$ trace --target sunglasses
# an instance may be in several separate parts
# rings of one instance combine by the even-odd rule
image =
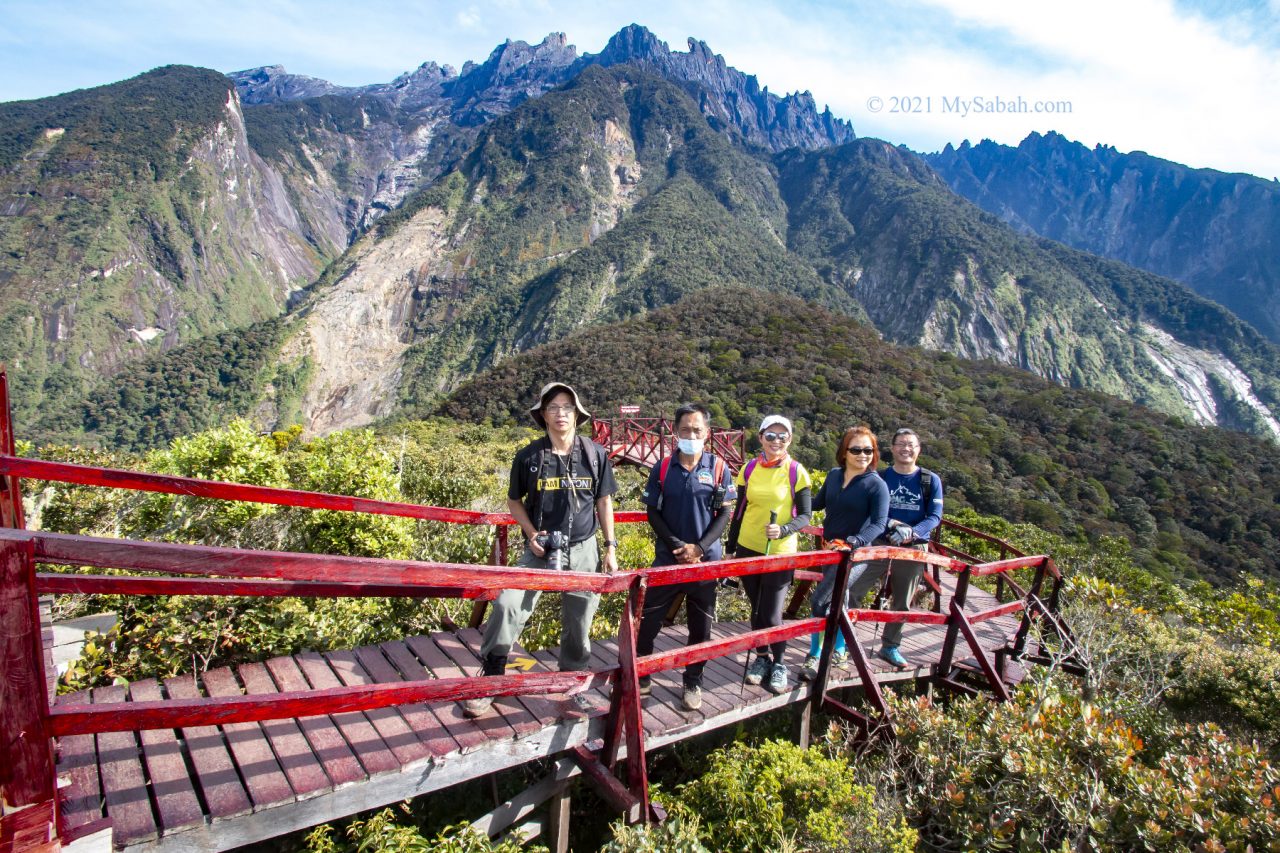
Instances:
[[[763,435],[764,440],[772,442],[785,441],[789,438],[789,433],[764,432]]]
[[[848,453],[863,455],[873,455],[874,451],[873,447],[852,447],[852,446],[846,449]]]

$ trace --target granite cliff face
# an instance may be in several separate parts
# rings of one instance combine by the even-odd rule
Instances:
[[[780,182],[789,210],[789,245],[832,280],[851,283],[854,294],[887,340],[950,352],[967,359],[988,359],[1019,367],[1061,384],[1098,390],[1204,423],[1246,428],[1280,441],[1280,351],[1225,310],[1191,294],[1175,282],[1014,232],[1010,227],[952,194],[921,158],[877,140],[864,140],[819,152],[789,152],[779,157]]]
[[[1182,281],[1202,295],[1224,305],[1275,342],[1280,338],[1280,184],[1251,176],[1190,168],[1140,152],[1124,154],[1107,145],[1090,149],[1054,133],[1032,134],[1015,148],[988,142],[950,147],[925,158],[956,192],[1022,230]]]
[[[9,160],[0,166],[0,307],[0,360],[11,367],[19,413],[29,416],[42,402],[80,395],[99,376],[115,372],[124,362],[196,339],[211,332],[279,315],[290,293],[315,277],[332,245],[310,240],[282,178],[249,147],[239,101],[229,83],[214,72],[168,67],[113,86],[0,107]],[[169,100],[180,90],[186,101]]]

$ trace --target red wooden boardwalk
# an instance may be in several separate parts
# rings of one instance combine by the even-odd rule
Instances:
[[[454,785],[602,739],[608,695],[597,688],[598,710],[586,715],[562,695],[499,697],[492,713],[475,721],[462,717],[458,703],[418,704],[314,717],[187,728],[67,736],[57,742],[59,775],[70,781],[64,808],[65,827],[74,836],[110,821],[112,842],[117,849],[203,851],[225,850]],[[469,629],[325,654],[311,653],[211,671],[194,681],[191,676],[93,690],[89,698],[94,704],[204,695],[257,694],[371,682],[382,683],[477,674],[479,632]],[[742,687],[743,654],[710,660],[705,671],[704,708],[694,713],[681,710],[679,670],[657,673],[643,707],[648,751],[810,698],[810,685],[795,681],[790,693],[776,696],[759,687]],[[908,624],[901,648],[917,668],[898,672],[872,657],[876,679],[882,683],[934,677],[943,646],[945,626]],[[993,651],[1009,645],[1020,619],[1010,614],[974,625],[983,647]],[[595,643],[593,666],[607,670],[618,663],[615,639]],[[856,670],[848,663],[832,672],[830,688],[860,684]],[[996,603],[990,594],[971,587],[965,611],[978,612]],[[803,662],[808,641],[791,640],[786,657],[794,676]],[[658,652],[682,645],[685,628],[667,627],[657,643]],[[875,649],[879,625],[862,621],[855,626],[864,647]],[[535,671],[554,670],[554,650],[534,653]],[[741,623],[716,623],[715,638],[747,631]],[[955,579],[945,574],[943,608],[948,607]],[[59,696],[60,704],[85,699]]]

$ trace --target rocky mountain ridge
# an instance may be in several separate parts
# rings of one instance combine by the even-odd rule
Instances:
[[[1018,228],[1184,282],[1200,294],[1227,307],[1276,343],[1280,338],[1280,184],[1249,175],[1190,168],[1140,152],[1122,153],[1109,146],[1086,147],[1055,133],[1032,133],[1015,148],[986,141],[946,148],[925,158],[956,192]]]
[[[460,73],[450,66],[428,62],[388,83],[343,88],[309,76],[289,74],[279,64],[229,74],[246,106],[329,95],[350,97],[365,96],[384,99],[400,109],[417,111],[447,109],[456,124],[475,127],[503,114],[524,101],[540,95],[576,76],[587,66],[639,65],[669,80],[690,86],[704,115],[722,128],[730,129],[747,142],[777,152],[791,147],[816,148],[847,142],[855,137],[850,123],[832,116],[829,107],[819,112],[810,92],[796,93],[781,97],[760,86],[756,77],[731,67],[704,42],[690,37],[687,52],[673,51],[643,26],[632,24],[615,34],[598,54],[579,54],[564,33],[551,33],[538,45],[509,40],[496,48],[482,64],[467,62]]]

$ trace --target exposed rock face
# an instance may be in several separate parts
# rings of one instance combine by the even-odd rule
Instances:
[[[323,255],[311,241],[281,177],[249,147],[241,106],[233,89],[216,73],[171,67],[123,83],[36,102],[32,113],[61,110],[74,118],[61,133],[37,136],[31,155],[0,171],[0,199],[19,199],[0,220],[0,241],[24,249],[0,259],[0,321],[14,321],[20,333],[0,342],[0,358],[24,375],[18,407],[26,415],[48,394],[55,402],[132,359],[219,331],[279,315],[291,291],[311,281],[323,264]],[[92,112],[114,99],[130,104],[115,115],[117,137],[100,139]],[[187,124],[169,124],[168,112],[175,108],[162,99],[178,87],[192,99]],[[139,166],[139,149],[115,141],[135,135],[153,138],[161,151],[147,167]],[[79,152],[90,147],[94,153],[85,160]],[[66,223],[61,230],[48,228],[50,222]]]
[[[834,278],[854,281],[853,293],[886,339],[950,352],[968,359],[989,359],[1025,369],[1057,383],[1102,391],[1198,421],[1280,437],[1273,427],[1280,404],[1277,351],[1226,311],[1193,296],[1175,282],[1020,234],[954,196],[917,156],[879,141],[865,139],[827,151],[779,155],[780,178],[791,222],[788,244]]]
[[[396,402],[404,352],[412,342],[411,324],[419,288],[436,277],[448,263],[444,256],[446,239],[441,212],[429,209],[386,240],[356,247],[351,271],[305,311],[303,331],[286,345],[280,357],[287,362],[308,357],[314,374],[303,401],[303,413],[308,432],[323,433],[335,429],[361,426],[388,414]]]
[[[250,105],[315,97],[328,94],[353,94],[356,90],[349,87],[337,86],[324,80],[303,75],[288,73],[282,65],[271,65],[232,73],[228,75],[234,82],[242,103]]]
[[[947,148],[926,158],[955,191],[1021,229],[1182,281],[1202,295],[1228,307],[1275,342],[1280,338],[1280,185],[1248,175],[1193,169],[1139,152],[1123,154],[1108,145],[1090,149],[1054,133],[1032,133],[1016,149],[987,141]]]
[[[705,42],[690,38],[688,53],[674,52],[644,27],[632,24],[615,35],[598,55],[585,57],[584,61],[610,65],[633,63],[654,71],[670,80],[695,84],[700,108],[717,127],[734,129],[749,143],[774,151],[792,148],[815,149],[851,141],[855,134],[849,122],[834,117],[827,107],[820,114],[810,92],[789,94],[781,98],[760,86],[756,77],[727,66],[722,56],[713,53]]]
[[[756,78],[728,66],[706,43],[690,38],[688,53],[674,52],[644,27],[633,24],[618,32],[598,55],[579,55],[563,33],[552,33],[536,46],[510,40],[497,47],[482,64],[466,63],[459,75],[450,67],[429,62],[387,84],[340,88],[319,79],[286,73],[282,66],[267,66],[230,74],[245,104],[266,104],[325,95],[380,97],[409,112],[445,107],[459,126],[481,125],[522,103],[568,81],[588,65],[634,64],[689,87],[704,114],[720,129],[731,129],[749,143],[774,151],[795,147],[811,149],[847,142],[855,137],[850,123],[834,117],[828,108],[819,113],[810,92],[779,96],[760,86]]]

